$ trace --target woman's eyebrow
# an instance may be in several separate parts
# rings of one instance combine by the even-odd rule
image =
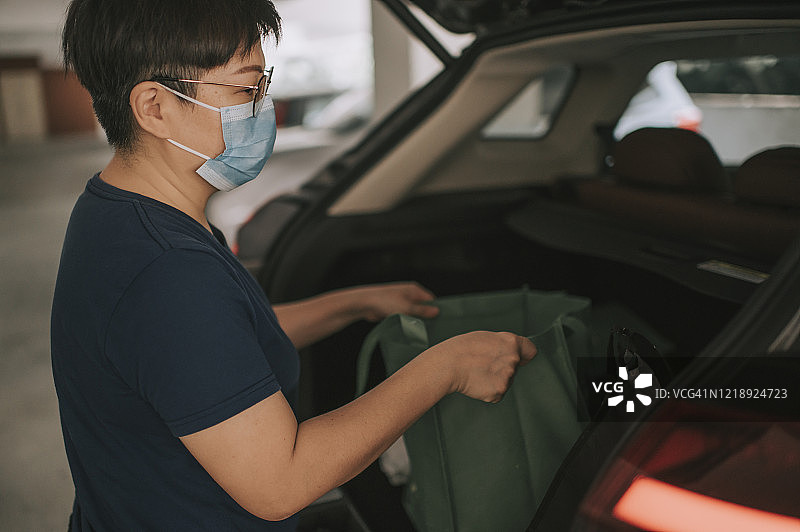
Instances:
[[[254,72],[263,73],[265,68],[264,66],[260,65],[248,65],[243,67],[242,67],[235,72],[234,75],[242,74],[247,73]]]

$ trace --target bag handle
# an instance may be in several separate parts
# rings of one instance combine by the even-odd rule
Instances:
[[[576,336],[584,336],[588,337],[589,333],[589,328],[584,322],[584,321],[572,315],[565,315],[560,318],[563,325],[566,329],[569,329],[572,334]]]
[[[356,386],[355,397],[358,397],[364,393],[366,389],[369,372],[372,356],[384,334],[390,327],[390,318],[382,321],[369,332],[363,341],[362,346],[357,357],[356,368]]]
[[[368,333],[363,342],[357,358],[356,367],[356,376],[355,397],[362,395],[366,390],[370,367],[373,355],[380,342],[387,337],[390,332],[399,326],[405,339],[425,347],[429,347],[429,340],[425,323],[421,319],[401,314],[396,314],[383,320]],[[560,317],[563,325],[575,335],[588,334],[588,328],[582,320],[570,315],[564,315]],[[528,308],[527,297],[523,305],[523,311],[527,319]]]
[[[396,314],[386,318],[369,332],[365,338],[357,358],[356,371],[356,398],[366,391],[368,377],[373,354],[381,341],[386,339],[393,333],[401,335],[407,342],[417,344],[424,349],[430,346],[427,330],[424,321],[418,318],[400,314]],[[450,511],[446,517],[449,525],[448,530],[455,530],[455,511],[453,503],[452,484],[445,466],[447,453],[444,445],[445,441],[441,432],[442,422],[438,410],[434,407],[431,412],[435,420],[433,424],[436,434],[436,441],[441,442],[437,447],[439,454],[439,473],[443,478],[443,485],[447,486],[446,504]]]
[[[429,346],[428,334],[424,323],[421,319],[402,314],[396,314],[386,318],[377,325],[368,333],[363,342],[357,358],[356,369],[356,397],[362,395],[366,390],[372,357],[380,342],[399,326],[405,339],[411,343],[416,343],[425,348]]]

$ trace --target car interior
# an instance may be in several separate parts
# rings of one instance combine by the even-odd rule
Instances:
[[[377,282],[416,280],[440,296],[529,286],[536,289],[565,291],[592,299],[595,349],[604,350],[611,326],[627,326],[645,335],[666,358],[697,356],[727,324],[769,274],[800,228],[800,146],[763,146],[754,153],[740,153],[740,164],[725,164],[702,133],[676,128],[642,128],[617,141],[609,133],[652,67],[665,60],[699,57],[740,57],[767,54],[797,54],[800,30],[794,21],[771,21],[768,33],[759,21],[733,20],[714,24],[670,23],[603,29],[525,40],[494,47],[480,54],[453,90],[403,137],[348,184],[331,185],[334,167],[307,185],[303,195],[338,187],[344,190],[293,239],[290,254],[260,278],[272,302],[293,300],[340,287]],[[302,412],[307,417],[337,407],[353,398],[355,357],[370,324],[359,323],[311,348],[303,355]],[[565,73],[563,97],[556,98],[545,130],[530,137],[486,133],[488,125],[528,86],[556,68]],[[374,466],[346,487],[369,522],[371,507],[384,524],[390,514],[399,531],[406,525],[399,504],[399,493]],[[283,201],[286,221],[296,214],[294,197]],[[378,356],[374,357],[373,382],[383,378]]]

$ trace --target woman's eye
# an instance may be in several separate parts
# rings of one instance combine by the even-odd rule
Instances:
[[[251,88],[246,88],[241,91],[242,92],[248,95],[253,95],[255,89]]]

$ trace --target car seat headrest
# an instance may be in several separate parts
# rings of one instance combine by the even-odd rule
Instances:
[[[610,171],[624,182],[668,188],[710,192],[727,192],[729,188],[728,178],[720,160],[710,143],[698,133],[686,129],[649,127],[636,130],[628,134],[615,145],[613,152],[613,165]]]
[[[759,152],[747,159],[737,170],[735,175],[734,192],[737,197],[755,203],[800,208],[800,146],[783,146]]]

